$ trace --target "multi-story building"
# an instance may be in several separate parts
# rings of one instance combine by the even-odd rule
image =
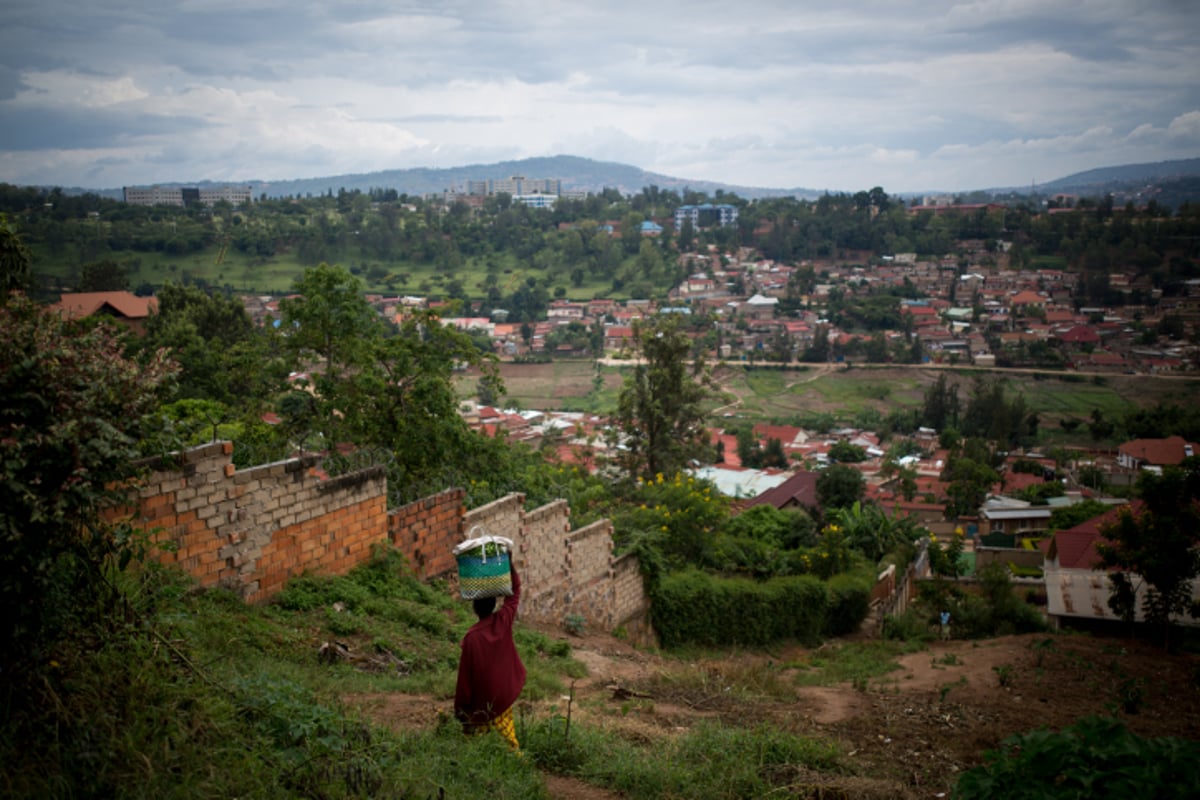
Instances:
[[[533,195],[545,195],[558,196],[561,192],[561,179],[529,179],[522,176],[512,176],[504,179],[470,180],[466,181],[466,193],[470,195],[494,195],[504,193],[515,197]]]
[[[533,208],[553,208],[557,199],[557,195],[549,194],[524,194],[522,195],[513,195],[513,201],[518,202]]]
[[[182,207],[186,205],[202,204],[210,207],[221,201],[226,201],[234,205],[249,204],[252,200],[252,189],[248,186],[225,186],[213,188],[173,187],[153,186],[149,187],[123,187],[123,199],[127,204],[148,206],[163,205]]]
[[[674,215],[675,226],[677,230],[681,228],[685,220],[690,220],[694,228],[710,227],[715,224],[723,227],[736,224],[738,217],[738,210],[736,206],[725,204],[716,205],[712,204],[703,204],[699,205],[684,205],[677,208]]]
[[[146,206],[165,205],[182,207],[184,203],[182,190],[177,187],[172,188],[156,186],[150,187],[123,187],[123,198],[125,203],[135,205],[142,205]]]

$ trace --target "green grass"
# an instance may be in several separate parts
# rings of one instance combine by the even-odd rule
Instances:
[[[527,752],[542,767],[612,789],[633,800],[651,800],[655,798],[718,800],[769,796],[774,793],[785,793],[792,780],[805,769],[840,774],[848,771],[837,746],[829,742],[797,735],[767,724],[739,727],[713,723],[699,724],[676,738],[664,737],[638,744],[625,740],[612,733],[589,728],[572,727],[568,735],[563,719],[551,719],[526,729],[524,741]]]
[[[868,681],[882,677],[899,668],[895,659],[900,655],[922,649],[924,645],[918,642],[882,641],[840,643],[828,645],[810,654],[802,661],[793,665],[800,670],[796,680],[798,684],[806,686],[826,686],[846,682],[865,687]]]
[[[886,674],[907,646],[892,642],[830,645],[796,665],[769,655],[680,652],[636,689],[654,696],[636,713],[653,718],[655,702],[690,707],[707,717],[702,723],[658,736],[627,738],[605,723],[627,713],[598,701],[599,718],[567,728],[561,699],[567,683],[587,674],[566,641],[518,624],[514,639],[529,674],[518,710],[518,732],[526,757],[517,757],[496,737],[464,738],[449,714],[461,637],[474,618],[468,606],[447,596],[444,587],[419,583],[396,552],[384,550],[345,577],[296,577],[269,605],[251,606],[225,590],[199,590],[180,573],[152,566],[121,576],[127,611],[105,630],[62,645],[19,685],[11,680],[1,693],[0,760],[8,766],[0,781],[5,797],[93,796],[191,800],[212,797],[444,797],[545,798],[544,771],[557,772],[636,798],[741,798],[779,793],[815,772],[834,782],[856,771],[832,741],[804,735],[776,713],[794,701],[797,682],[822,685]],[[382,727],[356,704],[356,698],[404,694],[428,704],[428,721],[393,729]],[[337,641],[350,650],[351,661],[322,659],[320,645]]]

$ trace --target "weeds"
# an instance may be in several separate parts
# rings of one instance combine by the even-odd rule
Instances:
[[[918,649],[916,645],[890,641],[872,641],[830,645],[810,654],[806,661],[797,665],[801,670],[796,682],[802,685],[829,685],[859,679],[877,678],[897,669],[896,656]]]
[[[1056,650],[1055,640],[1051,638],[1046,638],[1035,642],[1031,647],[1035,654],[1035,666],[1039,669],[1043,667],[1045,657],[1047,654]]]
[[[1014,669],[1011,665],[1003,664],[1003,665],[992,666],[992,670],[996,673],[1000,687],[1005,688],[1009,686],[1015,676]]]
[[[939,702],[944,703],[949,692],[955,688],[965,687],[968,683],[967,678],[963,676],[956,681],[940,685],[939,688]]]

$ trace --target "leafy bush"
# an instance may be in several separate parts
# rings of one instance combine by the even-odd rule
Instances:
[[[631,545],[637,539],[647,539],[666,563],[680,566],[712,563],[714,533],[728,517],[728,500],[721,495],[710,482],[676,473],[671,479],[660,475],[651,480],[638,479],[627,504],[612,515],[618,546]]]
[[[925,643],[932,642],[936,637],[927,615],[915,608],[911,608],[902,614],[884,617],[882,628],[883,639],[919,643]]]
[[[1147,739],[1129,732],[1117,718],[1088,717],[1059,732],[1043,730],[1009,737],[998,750],[987,753],[987,765],[970,769],[960,777],[953,793],[954,800],[1095,800],[1108,797],[1129,800],[1191,796],[1200,788],[1200,743],[1174,738]]]
[[[809,576],[785,577],[758,582],[740,578],[720,578],[694,570],[664,576],[654,591],[652,607],[653,622],[665,647],[673,647],[688,643],[717,646],[741,644],[760,645],[783,639],[793,638],[809,642],[818,641],[824,628],[829,602],[825,586],[818,580]]]
[[[858,630],[869,613],[871,594],[874,582],[874,576],[870,570],[860,570],[850,573],[845,573],[831,577],[826,584],[828,595],[827,611],[823,633],[828,636],[837,636],[852,633]]]

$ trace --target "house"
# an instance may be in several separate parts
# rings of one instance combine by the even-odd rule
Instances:
[[[1075,324],[1068,327],[1052,331],[1055,338],[1063,344],[1078,348],[1093,347],[1099,345],[1101,340],[1099,335],[1091,326]]]
[[[1020,308],[1024,307],[1033,308],[1043,308],[1046,304],[1047,298],[1039,293],[1029,290],[1024,290],[1019,292],[1011,298],[1010,303],[1013,308]]]
[[[1183,460],[1196,454],[1198,450],[1195,444],[1189,443],[1180,436],[1176,435],[1162,439],[1137,439],[1120,445],[1118,449],[1118,464],[1125,469],[1139,469],[1146,466],[1162,467],[1180,464]]]
[[[71,293],[61,294],[58,302],[49,307],[69,319],[85,318],[99,316],[114,319],[124,323],[134,331],[140,333],[144,331],[144,323],[149,316],[157,311],[157,300],[153,297],[140,297],[127,291],[111,291],[105,292]]]
[[[759,294],[755,294],[743,303],[739,305],[738,310],[750,318],[763,320],[764,319],[773,319],[779,299],[775,297],[769,297]]]
[[[994,496],[987,499],[980,510],[980,519],[984,526],[980,533],[999,533],[1015,535],[1029,535],[1042,532],[1046,529],[1052,509],[1049,505],[1034,505],[1026,501],[1008,497]]]
[[[1103,541],[1101,531],[1115,522],[1122,513],[1139,514],[1143,506],[1139,500],[1111,510],[1072,528],[1056,532],[1053,537],[1044,541],[1045,560],[1043,569],[1047,598],[1047,611],[1052,620],[1077,619],[1119,621],[1118,617],[1108,605],[1111,583],[1108,574],[1102,569],[1097,544]],[[1146,587],[1145,581],[1135,576],[1133,582],[1136,589],[1136,621],[1144,620],[1142,608]],[[1192,582],[1192,602],[1200,602],[1200,579]],[[1200,621],[1185,615],[1174,620],[1177,624],[1200,625]]]
[[[742,511],[760,504],[769,504],[780,510],[795,509],[811,512],[819,508],[816,486],[819,473],[806,471],[797,471],[780,484],[744,502],[741,506]]]

